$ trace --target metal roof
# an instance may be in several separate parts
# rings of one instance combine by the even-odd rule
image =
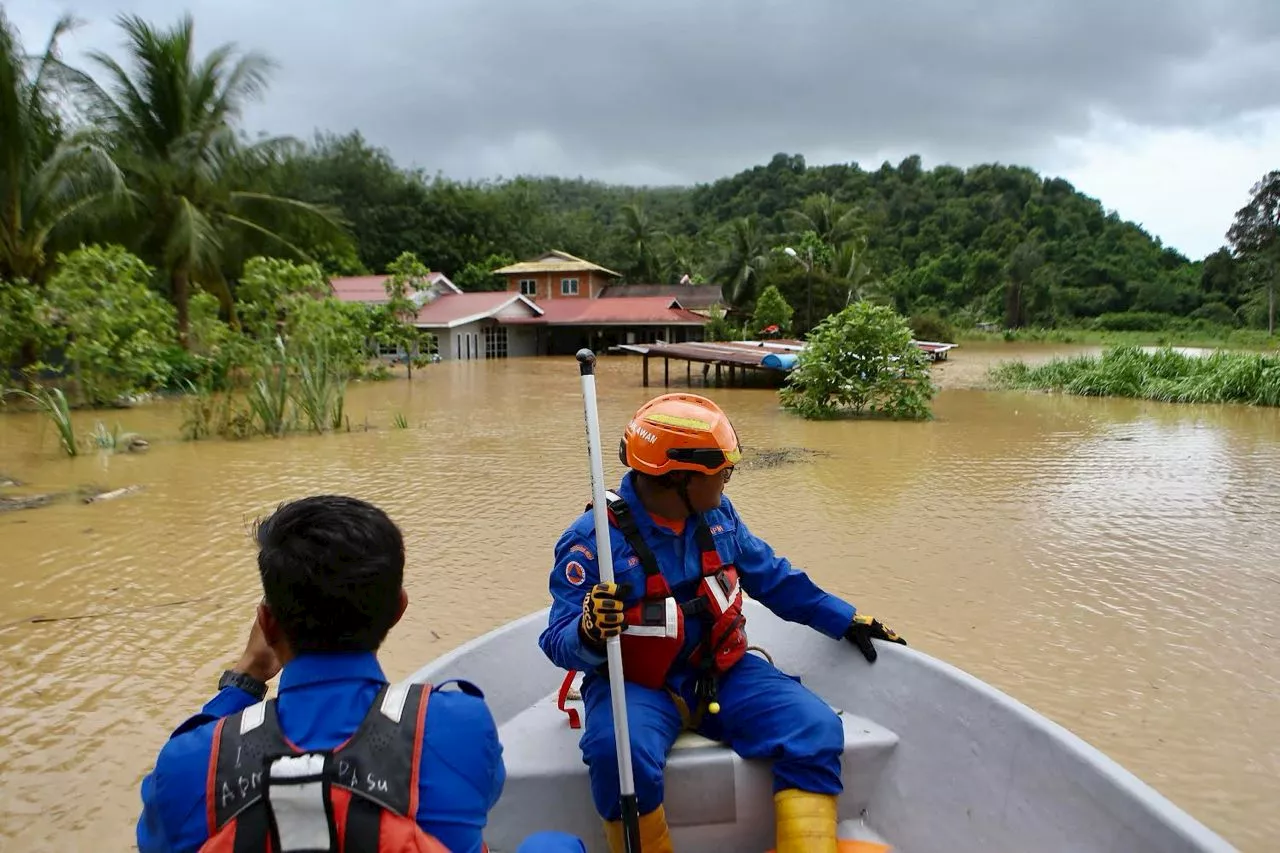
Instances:
[[[487,291],[444,294],[419,309],[414,325],[420,328],[451,328],[491,317],[514,303],[523,303],[534,318],[542,312],[539,307],[522,295],[503,291]]]
[[[331,278],[329,283],[334,297],[343,302],[354,302],[370,304],[382,304],[389,301],[385,290],[385,283],[390,276],[386,275],[373,275],[369,276],[352,276]],[[441,272],[430,272],[426,278],[431,285],[443,285],[447,292],[458,293],[463,292]]]
[[[535,259],[519,262],[493,270],[493,274],[527,274],[557,272],[576,272],[597,271],[620,278],[622,274],[559,250],[552,250]]]
[[[555,325],[628,326],[646,325],[681,326],[703,326],[706,322],[706,318],[682,307],[677,299],[658,297],[624,297],[606,299],[572,298],[555,298],[538,303],[544,314],[535,318],[503,318],[502,323]]]

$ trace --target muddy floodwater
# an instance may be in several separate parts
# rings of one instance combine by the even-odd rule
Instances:
[[[943,389],[931,423],[807,422],[782,412],[771,389],[707,389],[732,415],[749,454],[795,447],[819,451],[780,465],[743,465],[728,487],[751,528],[824,585],[895,627],[912,645],[970,671],[1079,734],[1245,851],[1276,850],[1280,825],[1280,414],[1273,410],[1172,405],[979,390],[985,369],[995,358],[1082,351],[1081,347],[962,346],[934,371]],[[248,525],[282,500],[323,492],[347,493],[376,502],[401,524],[407,539],[409,611],[384,646],[384,668],[398,679],[444,651],[545,604],[553,542],[589,497],[579,380],[571,358],[434,364],[413,379],[351,386],[347,400],[351,433],[237,441],[180,441],[181,410],[171,401],[120,411],[75,413],[81,433],[99,419],[148,438],[148,453],[58,458],[54,434],[33,415],[0,415],[0,472],[24,484],[0,494],[143,487],[125,498],[90,504],[69,500],[0,515],[0,756],[0,848],[8,850],[129,850],[139,807],[138,785],[170,730],[213,694],[217,676],[240,655],[259,590]],[[600,417],[610,449],[632,410],[661,388],[641,388],[639,359],[607,356],[599,368]],[[621,467],[606,451],[606,473],[617,478]]]

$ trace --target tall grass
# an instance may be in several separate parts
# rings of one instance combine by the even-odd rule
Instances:
[[[1076,395],[1128,397],[1180,403],[1240,403],[1265,406],[1280,406],[1280,356],[1251,353],[1222,351],[1203,356],[1185,355],[1166,347],[1150,353],[1135,346],[1110,347],[1101,357],[1085,356],[1055,360],[1033,367],[1021,362],[1004,363],[991,368],[990,378],[997,387],[1054,390]]]
[[[292,394],[293,402],[314,432],[322,433],[327,429],[340,429],[343,421],[345,391],[347,378],[339,361],[323,348],[313,346],[303,351],[295,360],[297,375]]]
[[[38,410],[44,413],[54,425],[59,437],[61,447],[68,457],[78,456],[79,450],[71,420],[68,401],[61,389],[38,386],[34,392],[18,389],[11,389],[0,396],[7,394],[15,394],[32,402]]]
[[[292,422],[289,416],[290,386],[290,370],[283,340],[276,338],[275,356],[266,358],[260,366],[261,373],[250,386],[247,393],[247,403],[257,426],[263,434],[275,437],[281,437]]]

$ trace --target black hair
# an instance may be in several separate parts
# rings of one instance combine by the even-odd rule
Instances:
[[[403,579],[404,551],[402,532],[380,508],[351,497],[324,495],[309,497],[280,505],[275,512],[256,526],[255,537],[259,549],[258,563],[266,601],[293,652],[377,651],[398,616]]]

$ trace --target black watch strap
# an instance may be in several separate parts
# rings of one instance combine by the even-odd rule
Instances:
[[[249,675],[231,670],[225,670],[218,683],[218,690],[228,686],[235,686],[245,691],[261,702],[265,697],[267,692],[267,684]]]

